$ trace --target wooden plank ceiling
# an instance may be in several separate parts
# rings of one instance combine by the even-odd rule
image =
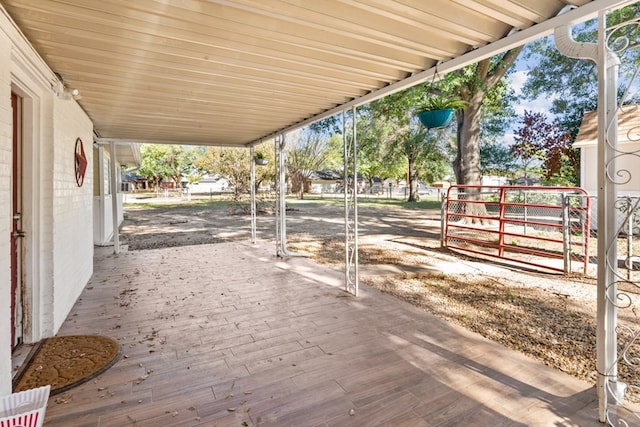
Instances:
[[[96,133],[103,138],[137,141],[159,141],[223,145],[244,145],[432,67],[440,61],[446,61],[503,38],[513,29],[524,29],[553,17],[568,4],[582,6],[590,0],[147,0],[0,0],[2,5],[51,68],[63,78],[66,85],[81,92],[80,103],[94,122]]]

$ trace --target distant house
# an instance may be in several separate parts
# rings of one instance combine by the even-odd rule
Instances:
[[[148,179],[139,175],[136,168],[135,170],[131,170],[123,173],[122,176],[122,181],[123,191],[128,192],[134,192],[147,190],[151,188],[151,186]]]
[[[509,183],[509,178],[502,176],[482,176],[481,179],[481,185],[486,186],[501,186],[508,185]]]
[[[327,169],[312,172],[309,175],[305,183],[305,191],[311,193],[331,193],[335,192],[342,179],[342,176],[335,172]]]
[[[203,177],[200,181],[189,184],[190,192],[193,194],[205,194],[220,193],[225,191],[229,189],[229,184],[227,179],[219,175],[210,175]]]
[[[535,176],[527,176],[525,177],[523,176],[518,178],[515,181],[515,185],[522,186],[537,186],[542,185],[540,180],[541,179]]]
[[[580,185],[592,195],[597,195],[598,184],[597,149],[597,112],[586,112],[583,117],[582,123],[575,141],[573,147],[580,149],[581,168],[580,173]],[[632,107],[618,113],[618,146],[621,151],[632,153],[640,152],[640,109]],[[638,158],[634,155],[617,157],[617,170],[628,170],[631,174],[629,182],[617,186],[619,196],[640,196],[640,173],[638,173]]]

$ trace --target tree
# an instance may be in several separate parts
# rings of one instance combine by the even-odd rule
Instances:
[[[506,127],[505,117],[512,111],[509,107],[514,98],[512,93],[507,86],[505,78],[523,48],[517,47],[494,57],[488,58],[445,75],[442,80],[422,85],[422,89],[427,96],[434,93],[444,96],[459,97],[465,102],[466,107],[456,113],[456,147],[453,168],[457,183],[463,185],[481,185],[481,138],[483,126],[495,134]],[[484,205],[477,203],[467,203],[464,211],[471,216],[471,222],[483,222],[480,218],[487,214]],[[464,198],[472,200],[479,199],[479,188],[475,189],[466,189]]]
[[[524,185],[529,185],[530,181],[530,171],[532,166],[542,161],[544,157],[544,153],[541,147],[536,140],[529,135],[527,135],[528,131],[526,128],[522,127],[517,132],[521,132],[521,134],[514,137],[515,142],[510,149],[511,153],[520,160],[524,174]]]
[[[161,180],[168,178],[172,179],[176,186],[181,186],[182,177],[192,175],[196,170],[194,167],[194,161],[198,153],[198,149],[175,145],[149,144],[144,144],[141,148],[141,165],[138,171],[139,175],[153,181],[156,187]]]
[[[292,191],[296,193],[298,199],[303,199],[305,190],[305,184],[310,178],[312,173],[323,168],[329,156],[330,142],[330,138],[322,134],[307,128],[293,134],[288,140],[286,167],[292,186]]]
[[[196,162],[197,166],[211,174],[219,174],[227,179],[234,192],[234,200],[237,201],[241,199],[242,195],[248,193],[250,189],[250,168],[253,161],[250,157],[250,150],[247,148],[235,148],[207,147],[204,153]],[[274,167],[264,166],[262,167],[256,167],[256,186],[265,181],[273,179],[274,173]],[[264,143],[255,148],[265,154],[265,158],[272,160],[273,156],[269,148],[268,143]]]
[[[163,161],[161,161],[162,155],[161,148],[163,147],[159,145],[151,145],[143,144],[140,149],[141,153],[141,165],[137,172],[141,176],[153,182],[156,189],[158,184],[166,175],[165,166]]]
[[[451,168],[450,153],[450,143],[449,138],[450,132],[442,132],[428,131],[424,141],[424,145],[418,154],[417,162],[418,180],[430,183],[436,182],[442,180],[445,176],[450,175]]]
[[[239,201],[242,195],[248,192],[250,183],[250,161],[249,150],[245,148],[235,148],[207,147],[205,153],[198,161],[198,166],[202,168],[211,174],[218,174],[226,178],[234,192],[234,200]]]
[[[333,133],[328,137],[327,144],[327,149],[323,165],[323,169],[327,169],[335,171],[342,171],[344,168],[343,147],[344,143],[342,134],[337,133]]]
[[[550,112],[556,116],[559,124],[570,130],[573,140],[577,134],[584,112],[596,110],[598,93],[596,64],[591,61],[566,57],[556,49],[552,35],[527,44],[523,56],[529,63],[534,64],[528,71],[527,79],[523,88],[523,96],[529,99],[544,97],[552,101]],[[630,42],[629,48],[619,54],[621,58],[621,87],[618,94],[623,94],[623,87],[629,84],[633,71],[640,61],[640,52],[636,48],[638,44],[640,29],[638,24],[624,27],[615,33],[611,40],[615,40],[618,36],[624,35]],[[640,4],[637,3],[612,12],[607,15],[607,26],[610,27],[627,21],[640,15]],[[598,43],[597,20],[591,20],[575,28],[573,36],[578,42]],[[637,102],[637,99],[629,99],[624,102]]]
[[[500,144],[490,143],[490,144],[481,144],[481,172],[483,176],[492,175],[496,175],[513,177],[514,170],[517,165],[516,159],[509,146]]]
[[[390,178],[397,178],[406,175],[406,161],[393,153],[389,143],[389,123],[385,120],[376,119],[371,110],[368,106],[358,108],[357,128],[358,156],[359,174],[368,181],[369,188],[372,188],[375,178],[385,179]]]
[[[536,161],[541,161],[544,177],[549,181],[561,182],[565,184],[571,183],[578,167],[577,163],[579,159],[575,151],[570,145],[571,138],[570,133],[557,123],[549,122],[547,117],[542,113],[536,113],[529,111],[525,111],[521,127],[515,131],[514,143],[510,150],[522,160],[525,172],[525,182],[528,182],[527,171],[529,166]],[[565,176],[569,171],[573,171],[569,176]]]
[[[482,60],[477,63],[453,72],[439,87],[446,92],[459,95],[466,103],[466,108],[457,113],[457,153],[453,165],[457,183],[464,185],[479,185],[481,181],[481,170],[480,149],[483,108],[494,112],[507,105],[511,99],[504,78],[514,63],[523,47],[517,47],[502,54]]]
[[[387,120],[386,125],[381,127],[386,133],[381,138],[393,148],[389,153],[399,153],[407,158],[407,162],[410,191],[409,201],[418,200],[417,183],[418,147],[426,148],[425,139],[431,133],[416,129],[418,125],[413,118],[412,110],[423,101],[425,95],[434,94],[445,96],[463,98],[467,107],[457,113],[456,128],[455,158],[453,162],[453,167],[457,183],[479,185],[481,181],[481,168],[480,155],[481,129],[485,129],[494,135],[500,133],[508,124],[507,118],[513,114],[510,104],[514,99],[513,93],[507,86],[504,78],[515,61],[522,48],[518,47],[497,56],[486,59],[457,71],[450,73],[438,82],[425,83],[372,102],[369,107],[375,120]],[[439,150],[437,158],[444,159],[442,150],[449,151],[446,145],[436,144]],[[446,134],[441,132],[439,136],[447,140]]]
[[[418,183],[421,167],[426,160],[442,159],[441,146],[438,141],[443,135],[442,131],[431,131],[426,129],[418,123],[412,108],[418,104],[423,94],[423,87],[419,86],[387,96],[368,105],[371,111],[371,118],[376,124],[381,142],[386,148],[387,161],[392,165],[391,159],[396,159],[399,154],[406,159],[406,167],[409,189],[408,202],[419,202]]]
[[[418,181],[419,175],[418,171],[419,159],[425,148],[425,141],[428,131],[423,128],[417,126],[412,128],[407,132],[401,134],[393,141],[396,147],[407,159],[407,164],[409,191],[408,202],[416,202],[420,200],[418,190]]]
[[[342,128],[341,124],[340,115],[334,115],[309,125],[309,129],[314,133],[331,135],[332,134],[342,134]]]
[[[257,192],[263,183],[268,182],[275,182],[275,166],[274,168],[275,161],[274,144],[272,140],[255,146],[254,149],[255,156],[262,155],[263,158],[267,160],[267,165],[255,167],[255,191]],[[249,163],[248,167],[250,167]]]

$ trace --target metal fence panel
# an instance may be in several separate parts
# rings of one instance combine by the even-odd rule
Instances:
[[[580,268],[586,273],[589,258],[590,198],[584,189],[576,187],[473,186],[454,185],[450,187],[443,202],[443,245],[449,248],[498,258],[542,269],[568,273]]]

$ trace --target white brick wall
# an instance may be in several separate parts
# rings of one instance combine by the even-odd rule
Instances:
[[[0,313],[6,313],[0,317],[0,395],[5,395],[11,393],[11,350],[10,346],[11,336],[10,303],[11,290],[10,285],[10,263],[8,243],[8,238],[4,238],[0,243]],[[0,105],[0,188],[9,188],[9,176],[7,166],[12,143],[11,138],[10,79],[9,61],[10,57],[10,45],[7,37],[0,31],[0,97],[3,101]],[[9,212],[9,193],[0,190],[0,236],[8,236],[10,231]]]
[[[9,235],[11,223],[10,182],[12,142],[10,92],[15,89],[24,99],[23,147],[24,165],[23,217],[24,243],[25,310],[24,339],[29,343],[55,334],[93,272],[92,199],[92,167],[88,168],[84,186],[78,189],[75,180],[74,152],[76,137],[83,140],[89,164],[92,160],[92,123],[75,101],[58,98],[50,88],[55,76],[17,30],[0,5],[0,395],[11,393],[11,378],[10,263]]]
[[[84,184],[81,188],[76,185],[74,157],[76,140],[79,136],[83,143],[85,154],[91,166],[93,154],[92,143],[92,123],[75,101],[55,98],[54,103],[54,138],[53,213],[54,222],[53,233],[54,275],[54,331],[58,330],[82,290],[91,276],[93,269],[93,228],[92,219],[93,199],[92,168],[88,166]]]

